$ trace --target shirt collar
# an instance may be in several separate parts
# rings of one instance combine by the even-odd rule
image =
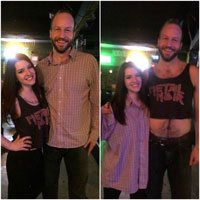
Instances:
[[[70,60],[72,60],[72,62],[75,58],[77,51],[76,49],[71,49],[70,53],[69,54]],[[49,65],[53,64],[53,51],[51,51],[47,58],[48,62]]]
[[[136,102],[129,96],[131,95],[127,95],[126,104],[128,106],[133,106],[143,109],[145,107],[143,103],[140,101],[141,102]]]

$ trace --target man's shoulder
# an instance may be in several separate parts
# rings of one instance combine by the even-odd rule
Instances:
[[[76,55],[84,58],[93,59],[97,59],[94,57],[95,56],[90,53],[81,51],[78,51],[77,50]]]
[[[199,69],[196,65],[192,64],[190,64],[190,70],[195,71],[193,72],[198,72],[199,70]]]
[[[89,53],[80,51],[77,51],[75,57],[75,59],[82,60],[84,62],[89,63],[93,65],[93,64],[96,65],[98,64],[97,60],[95,56]]]
[[[49,61],[48,58],[48,56],[40,60],[37,64],[37,65],[39,68],[47,65]]]

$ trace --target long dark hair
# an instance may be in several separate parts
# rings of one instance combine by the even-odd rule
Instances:
[[[16,76],[16,71],[15,66],[16,62],[23,60],[24,60],[31,64],[36,74],[36,81],[34,85],[32,87],[35,94],[38,99],[39,103],[45,103],[46,100],[45,99],[43,87],[39,86],[38,81],[37,71],[35,69],[33,64],[29,58],[25,55],[20,53],[17,54],[16,54],[14,58],[8,60],[6,66],[6,70],[4,79],[3,84],[1,95],[1,101],[2,115],[2,119],[3,121],[7,121],[8,115],[11,115],[12,118],[16,116],[15,109],[15,103],[18,93],[22,86],[21,85]]]
[[[121,124],[124,125],[126,124],[126,119],[125,112],[124,112],[128,91],[125,85],[125,81],[124,78],[125,74],[125,70],[129,67],[131,67],[137,70],[141,76],[142,80],[142,86],[138,94],[139,97],[141,101],[145,104],[146,104],[146,101],[144,93],[144,87],[143,85],[144,81],[142,71],[135,66],[134,63],[130,62],[124,62],[121,66],[119,70],[117,79],[115,92],[112,100],[111,103],[115,119]]]

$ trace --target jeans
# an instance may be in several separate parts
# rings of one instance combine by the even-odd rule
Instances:
[[[82,147],[76,148],[61,148],[51,147],[47,145],[44,149],[44,157],[45,179],[45,185],[44,198],[51,199],[57,199],[58,197],[58,185],[60,170],[60,166],[62,158],[64,158],[65,166],[67,171],[68,177],[68,184],[69,198],[76,199],[80,199],[80,198],[84,199],[87,198],[85,193],[86,189],[86,185],[88,177],[88,161],[87,150]]]
[[[43,158],[42,151],[40,150],[35,150],[31,151],[16,151],[18,152],[9,151],[6,164],[8,179],[8,199],[35,199],[42,192],[44,183],[43,164]]]
[[[183,140],[181,139],[176,143],[169,144],[165,145],[155,141],[152,141],[150,135],[149,156],[149,178],[147,190],[147,198],[152,199],[161,199],[161,196],[163,184],[163,179],[166,169],[171,189],[171,198],[182,199],[191,199],[191,167],[189,166],[189,162],[192,146],[190,138],[190,134],[184,136],[185,138],[188,137],[188,138]]]
[[[113,188],[104,188],[104,199],[119,199],[119,197],[121,193],[121,191]],[[134,193],[130,194],[130,199],[146,199],[146,190],[144,189],[138,189],[138,191]]]

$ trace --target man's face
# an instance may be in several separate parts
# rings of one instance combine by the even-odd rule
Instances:
[[[65,53],[71,46],[73,41],[74,35],[74,22],[73,18],[70,14],[66,13],[59,13],[61,14],[57,14],[53,20],[51,27],[50,34],[50,38],[51,40],[55,50],[59,53]]]
[[[167,24],[162,28],[158,41],[158,49],[163,60],[167,62],[169,62],[175,58],[178,54],[182,46],[181,40],[182,36],[182,32],[180,28],[180,27],[175,24]]]

